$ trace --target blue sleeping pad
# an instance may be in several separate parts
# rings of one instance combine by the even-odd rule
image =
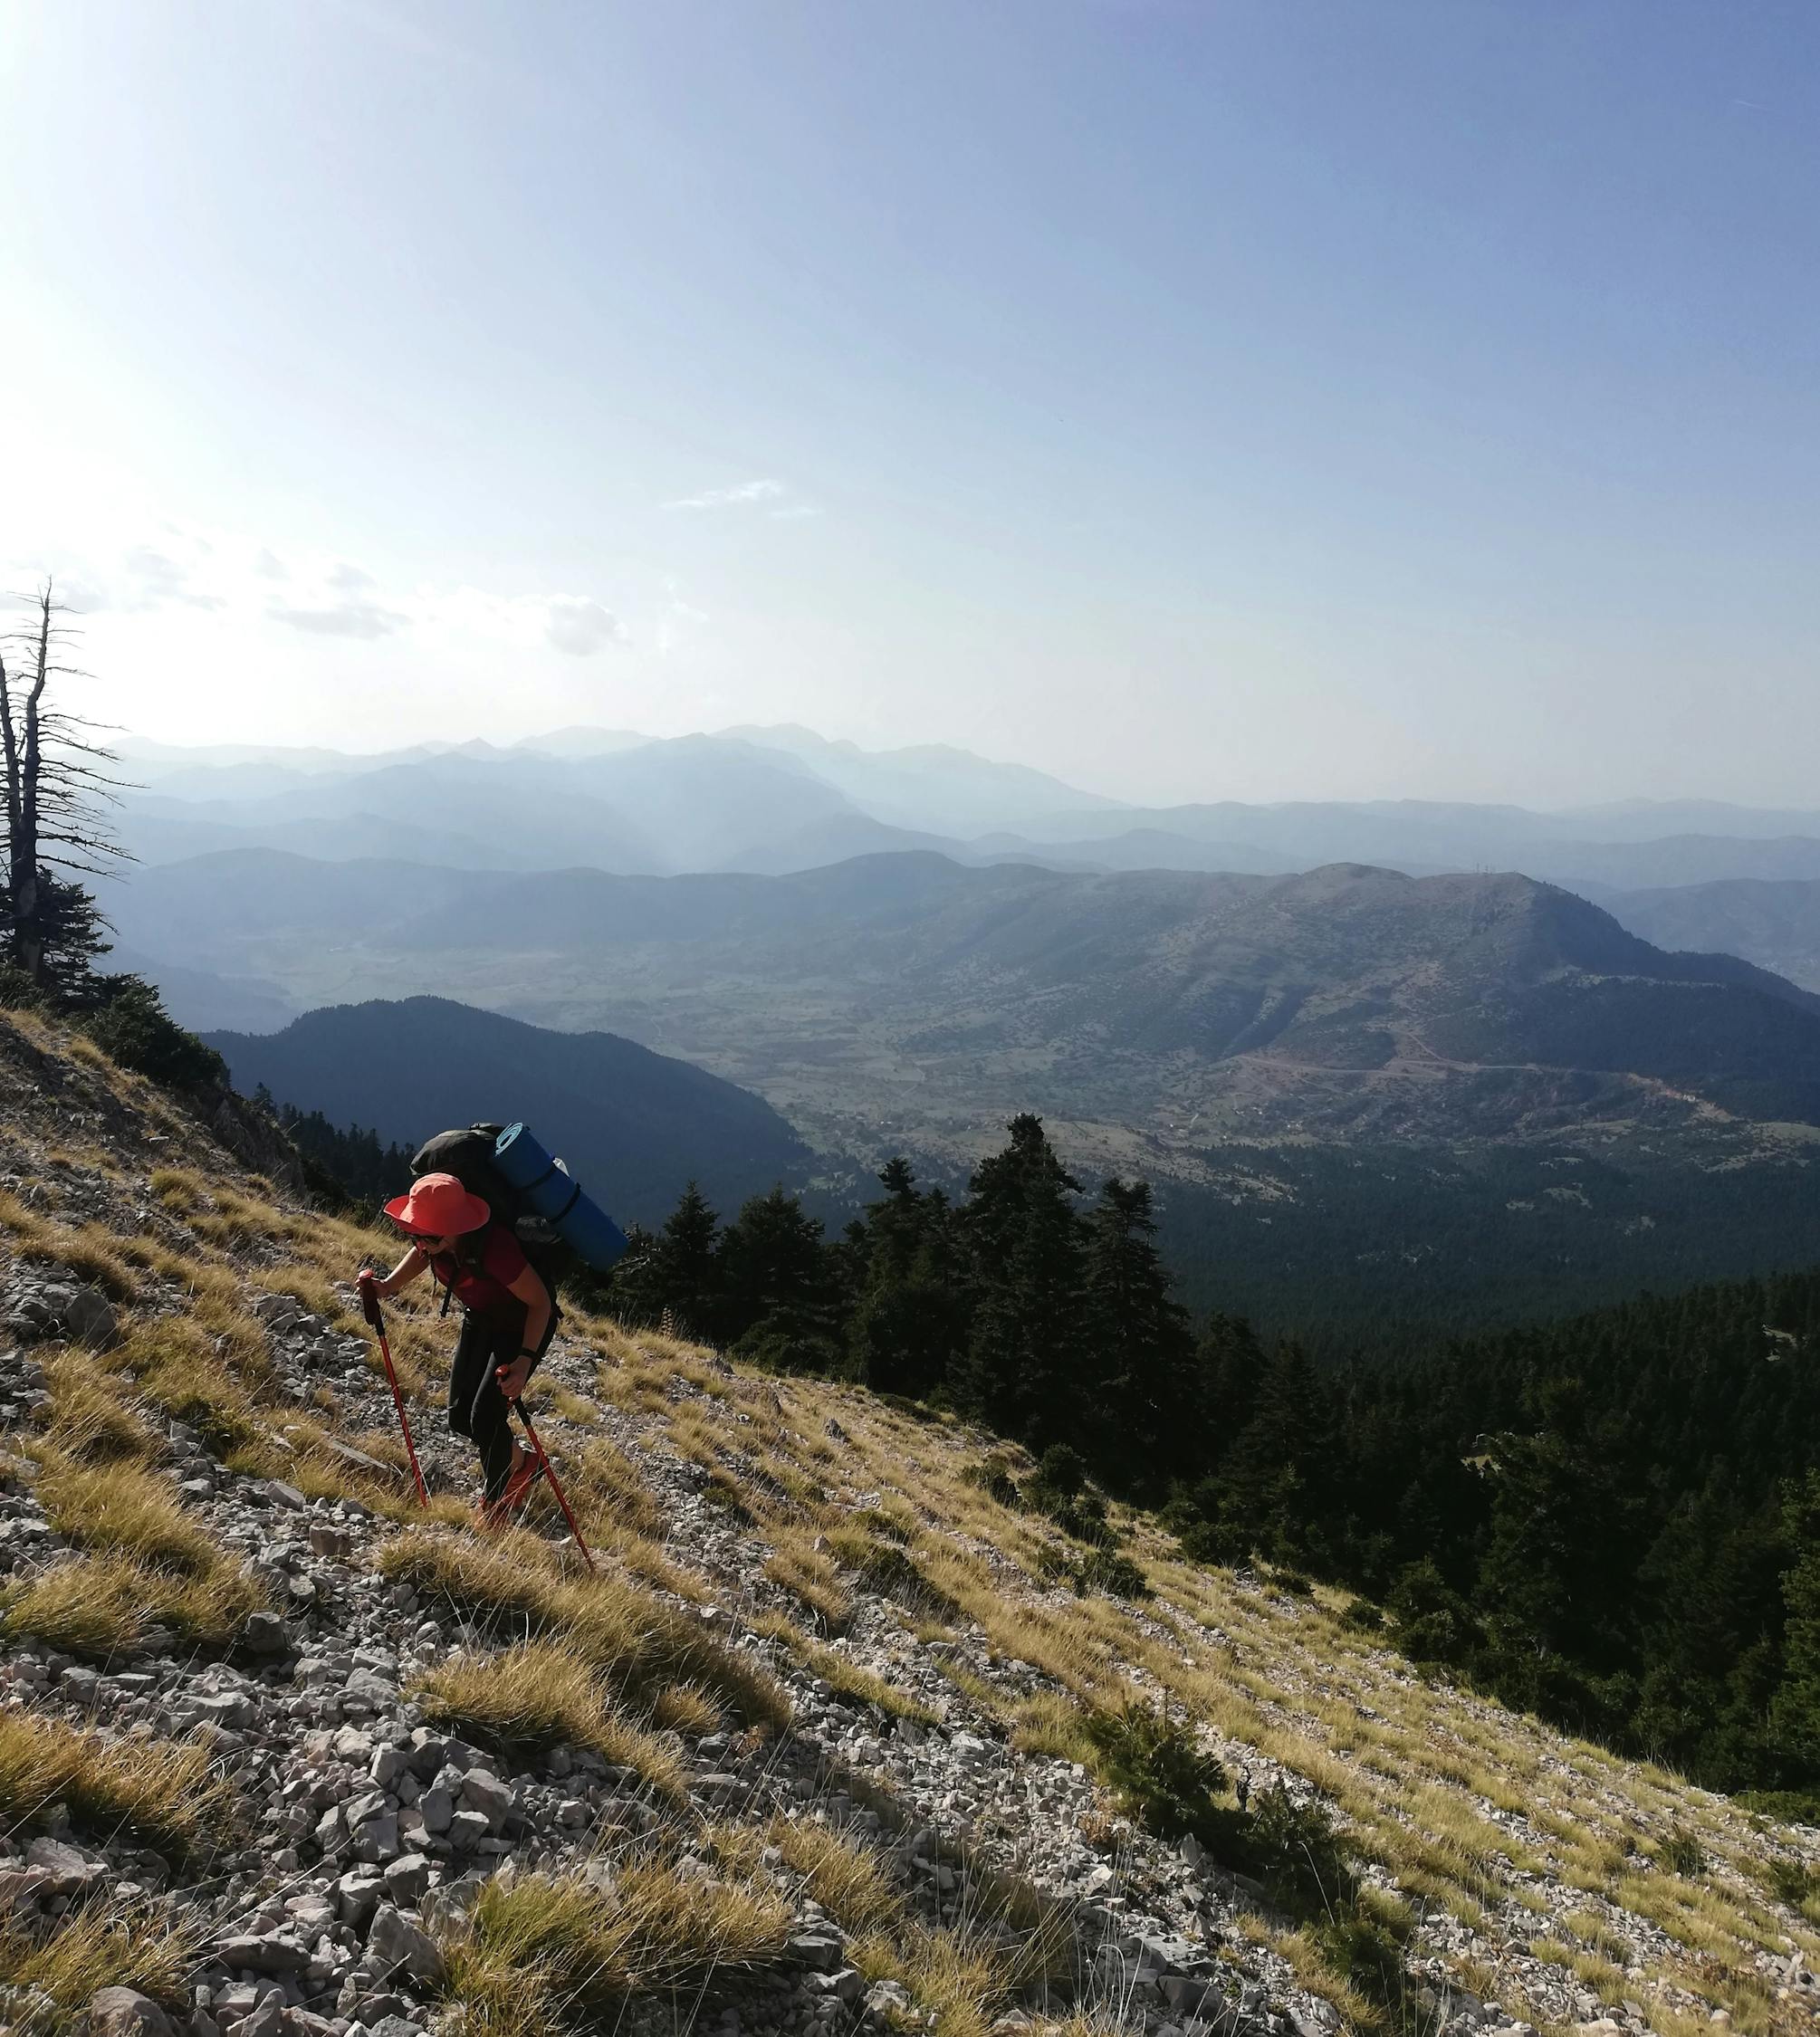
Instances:
[[[493,1162],[501,1175],[588,1265],[604,1273],[626,1252],[627,1240],[618,1226],[555,1162],[522,1122],[506,1126],[494,1143]]]

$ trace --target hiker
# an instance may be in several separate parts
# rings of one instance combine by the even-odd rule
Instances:
[[[383,1277],[365,1267],[359,1277],[362,1293],[386,1297],[416,1281],[426,1271],[465,1309],[449,1384],[449,1429],[476,1444],[484,1475],[484,1490],[475,1518],[484,1526],[503,1526],[522,1509],[538,1473],[538,1461],[510,1432],[509,1402],[518,1399],[554,1334],[559,1313],[550,1288],[529,1261],[512,1230],[494,1219],[489,1203],[450,1173],[431,1172],[417,1179],[408,1194],[386,1203],[385,1213],[412,1241],[403,1258]]]

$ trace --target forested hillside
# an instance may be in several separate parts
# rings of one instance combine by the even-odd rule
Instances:
[[[1231,1315],[1191,1325],[1158,1256],[1149,1188],[1114,1180],[1086,1208],[1037,1119],[1026,1116],[973,1175],[964,1202],[920,1187],[901,1160],[883,1172],[884,1195],[835,1240],[782,1191],[750,1202],[725,1226],[693,1189],[657,1234],[639,1234],[612,1284],[613,1305],[780,1369],[819,1372],[950,1406],[1055,1458],[1049,1477],[1066,1500],[1085,1468],[1125,1497],[1160,1504],[1193,1558],[1228,1564],[1263,1559],[1348,1584],[1375,1602],[1357,1613],[1418,1659],[1446,1663],[1514,1702],[1625,1748],[1662,1755],[1722,1789],[1820,1789],[1820,1483],[1806,1484],[1820,1445],[1820,1272],[1701,1288],[1451,1347],[1420,1359],[1316,1363],[1298,1343],[1267,1339]]]

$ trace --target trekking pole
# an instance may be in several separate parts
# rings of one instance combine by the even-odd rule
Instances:
[[[376,1334],[384,1368],[401,1429],[420,1506],[427,1510],[429,1498],[414,1445],[405,1405],[390,1354],[378,1297],[369,1277],[365,1276],[356,1283],[364,1316]]]
[[[547,1481],[559,1504],[575,1542],[591,1573],[598,1568],[582,1535],[569,1502],[537,1433],[520,1399],[513,1398],[507,1404],[522,1424],[541,1473]],[[506,1368],[498,1368],[502,1375]]]

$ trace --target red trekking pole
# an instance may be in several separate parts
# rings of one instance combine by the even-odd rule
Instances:
[[[539,1437],[520,1399],[512,1399],[507,1403],[522,1424],[541,1472],[548,1483],[558,1502],[575,1543],[591,1572],[598,1568],[582,1535],[576,1519]],[[506,1368],[498,1368],[502,1376]]]
[[[420,1506],[427,1510],[429,1499],[415,1449],[406,1410],[389,1352],[379,1300],[374,1286],[374,1276],[370,1268],[363,1269],[356,1284],[364,1316],[375,1332],[403,1436]]]

